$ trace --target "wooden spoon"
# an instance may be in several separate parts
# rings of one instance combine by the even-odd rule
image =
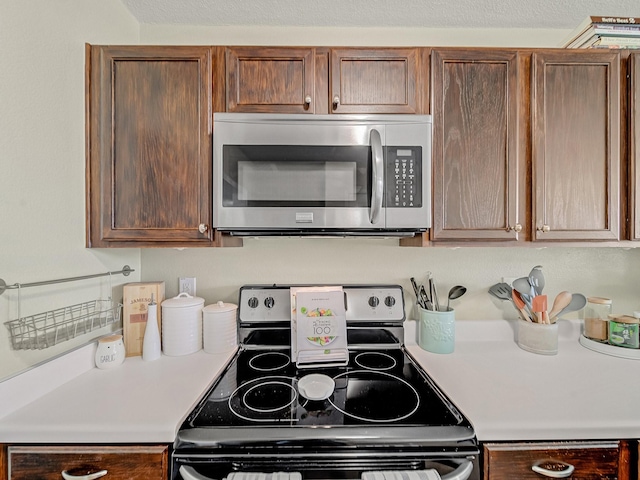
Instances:
[[[558,313],[568,306],[572,298],[572,294],[566,291],[562,291],[555,297],[551,311],[549,313],[549,317],[552,323],[555,323]]]

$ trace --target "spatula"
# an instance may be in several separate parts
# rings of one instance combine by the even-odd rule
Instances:
[[[531,322],[533,321],[531,317],[527,311],[525,302],[523,300],[519,292],[515,290],[512,290],[512,299],[514,304],[519,311],[523,320]]]
[[[532,301],[532,309],[534,313],[537,317],[537,322],[542,324],[546,324],[551,323],[548,321],[547,308],[547,295],[536,295]]]
[[[490,287],[489,292],[492,295],[501,300],[507,300],[512,301],[512,288],[506,283],[499,283]]]

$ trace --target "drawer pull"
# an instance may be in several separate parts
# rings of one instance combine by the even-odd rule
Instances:
[[[61,473],[63,478],[66,480],[94,480],[102,477],[108,474],[107,470],[101,470],[97,472],[85,475],[75,475],[71,474],[66,470]]]
[[[537,473],[550,478],[566,478],[571,476],[574,471],[574,466],[569,464],[564,463],[555,461],[545,461],[532,466],[532,470]]]

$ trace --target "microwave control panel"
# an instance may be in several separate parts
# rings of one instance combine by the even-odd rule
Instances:
[[[422,208],[422,148],[417,146],[410,147],[404,146],[400,147],[392,146],[386,146],[386,193],[385,206],[393,208]]]

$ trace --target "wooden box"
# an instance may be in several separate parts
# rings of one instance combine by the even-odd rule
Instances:
[[[146,325],[148,304],[150,303],[152,294],[157,305],[157,318],[159,331],[161,331],[161,304],[165,296],[165,281],[159,282],[141,282],[125,284],[123,288],[123,332],[126,357],[141,356]]]

